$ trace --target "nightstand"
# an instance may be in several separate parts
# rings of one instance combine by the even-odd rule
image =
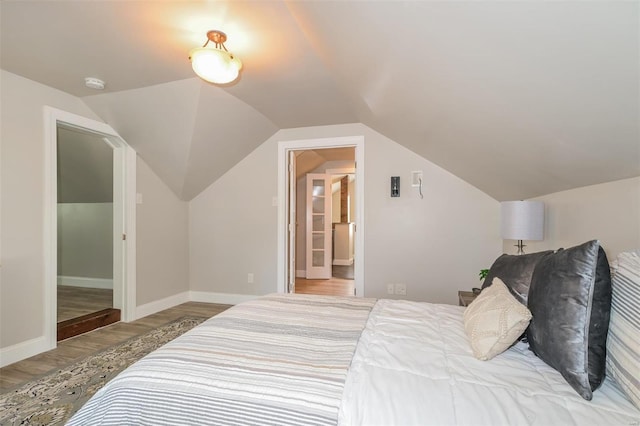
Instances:
[[[459,306],[467,306],[478,296],[471,291],[458,291],[459,302]]]

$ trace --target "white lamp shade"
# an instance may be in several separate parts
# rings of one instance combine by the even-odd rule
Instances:
[[[230,53],[226,51],[210,47],[194,48],[190,53],[190,58],[192,63],[192,67],[195,73],[201,78],[209,82],[217,84],[223,84],[231,82],[237,78],[242,67],[241,61]]]
[[[510,201],[501,203],[501,236],[504,239],[519,240],[543,240],[544,232],[544,203],[539,201]]]

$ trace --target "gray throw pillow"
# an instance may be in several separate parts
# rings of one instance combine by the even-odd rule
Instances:
[[[490,286],[496,277],[500,278],[518,301],[526,306],[528,297],[529,288],[534,269],[538,262],[547,255],[554,252],[550,250],[530,254],[518,255],[513,255],[503,254],[495,260],[489,271],[487,276],[484,281],[482,287],[483,289]]]
[[[559,371],[571,386],[586,400],[591,400],[593,391],[602,383],[605,375],[606,343],[611,305],[611,279],[608,261],[597,239],[578,246],[556,252],[541,259],[535,268],[529,291],[528,306],[532,314],[532,320],[527,331],[527,337],[532,351],[550,366]]]

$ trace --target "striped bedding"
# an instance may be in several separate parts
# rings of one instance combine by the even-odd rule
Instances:
[[[375,303],[374,299],[329,297],[298,295],[270,295],[234,307],[214,317],[144,358],[107,384],[70,420],[69,425],[123,425],[146,424],[160,425],[243,424],[268,425],[313,425],[336,424],[346,376],[359,338]]]

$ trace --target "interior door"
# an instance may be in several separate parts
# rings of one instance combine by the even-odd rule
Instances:
[[[287,281],[288,287],[287,291],[290,293],[295,293],[296,264],[295,260],[296,246],[296,173],[295,160],[296,156],[294,151],[288,151],[288,158],[288,218],[287,222],[288,240],[288,260]]]
[[[332,254],[331,203],[331,175],[307,173],[306,228],[306,279],[330,279],[332,273],[331,258]]]

